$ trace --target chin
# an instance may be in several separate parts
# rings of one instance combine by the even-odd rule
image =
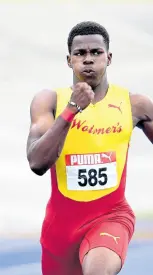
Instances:
[[[84,77],[80,76],[76,78],[81,82],[84,82],[88,84],[90,86],[91,86],[92,89],[96,88],[99,84],[99,81],[96,81],[98,80],[92,77]]]
[[[99,81],[97,84],[97,81],[92,80],[94,79],[86,79],[85,82],[90,86],[91,86],[92,89],[94,89],[99,85]]]

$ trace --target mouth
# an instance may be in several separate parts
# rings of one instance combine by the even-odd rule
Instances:
[[[84,69],[82,72],[83,75],[87,76],[91,76],[95,75],[95,71],[91,69]]]

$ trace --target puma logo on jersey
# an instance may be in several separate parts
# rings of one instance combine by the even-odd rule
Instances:
[[[116,244],[118,244],[118,241],[117,240],[121,238],[119,237],[117,237],[112,235],[108,233],[103,232],[99,234],[101,235],[99,236],[107,236],[113,238]]]
[[[122,113],[121,107],[122,103],[122,101],[119,106],[112,104],[108,104],[108,107],[111,108],[116,108],[117,109]]]

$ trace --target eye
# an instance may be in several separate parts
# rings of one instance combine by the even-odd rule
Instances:
[[[101,55],[99,54],[103,54],[103,52],[99,50],[96,50],[96,49],[92,51],[92,54],[96,56]]]
[[[85,50],[80,50],[82,49],[79,50],[75,52],[74,53],[75,56],[82,56],[86,53]]]
[[[74,53],[75,56],[81,56],[81,53],[79,52]]]
[[[97,51],[96,50],[93,54],[97,56],[98,55],[102,54],[102,52]]]

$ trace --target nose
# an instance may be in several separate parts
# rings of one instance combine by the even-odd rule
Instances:
[[[92,54],[87,54],[84,59],[83,64],[86,65],[90,65],[94,64],[94,61],[92,56],[90,55]]]

